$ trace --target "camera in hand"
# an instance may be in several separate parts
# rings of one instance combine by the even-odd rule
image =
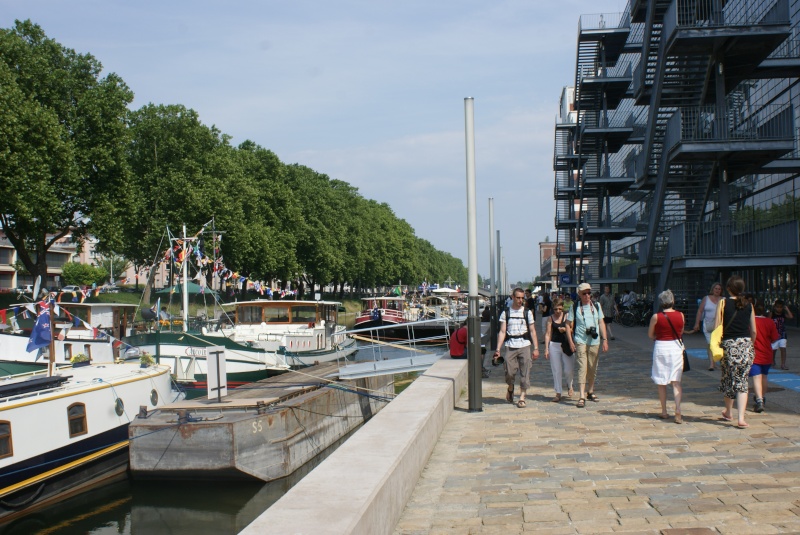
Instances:
[[[598,336],[597,327],[595,326],[590,326],[585,329],[587,335],[591,336],[595,340]]]

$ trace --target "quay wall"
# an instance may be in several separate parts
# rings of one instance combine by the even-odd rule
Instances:
[[[266,533],[290,533],[295,535],[350,534],[378,535],[392,533],[416,485],[422,471],[459,397],[467,390],[467,361],[445,358],[438,361],[295,486],[240,533],[247,535]]]

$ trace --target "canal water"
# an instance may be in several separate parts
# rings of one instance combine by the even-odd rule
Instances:
[[[167,482],[146,482],[134,481],[130,478],[86,492],[50,507],[39,510],[25,517],[0,526],[0,535],[90,535],[196,535],[210,533],[217,535],[236,534],[242,530],[341,444],[346,436],[289,477],[271,483]],[[373,349],[360,349],[356,360],[385,359],[410,356],[408,351],[381,346],[376,357]]]

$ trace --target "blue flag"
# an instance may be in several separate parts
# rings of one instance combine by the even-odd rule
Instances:
[[[26,350],[28,352],[50,345],[51,338],[50,317],[49,313],[44,313],[39,315],[31,333],[31,336],[27,345]]]

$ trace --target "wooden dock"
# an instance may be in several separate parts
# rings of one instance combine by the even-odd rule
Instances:
[[[215,399],[201,398],[174,403],[143,417],[138,417],[129,425],[131,473],[136,479],[251,479],[269,481],[287,476],[332,444],[368,420],[386,405],[395,393],[392,375],[339,381],[337,363],[326,363],[304,369],[300,372],[290,372],[237,388],[219,402]]]

